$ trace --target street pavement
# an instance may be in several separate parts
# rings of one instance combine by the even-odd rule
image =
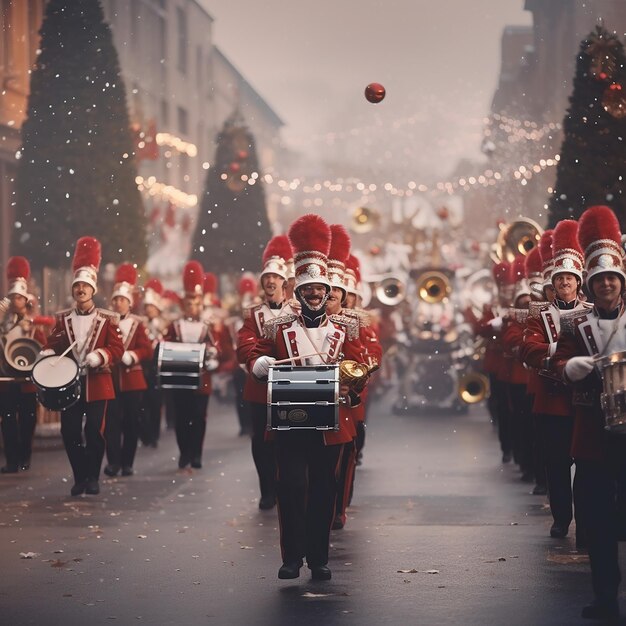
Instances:
[[[529,495],[532,485],[522,483],[513,464],[501,465],[497,438],[483,406],[472,407],[468,415],[391,415],[392,397],[379,399],[371,408],[363,465],[357,469],[355,494],[345,529],[332,532],[331,562],[333,577],[329,582],[312,582],[306,567],[296,581],[279,581],[276,576],[280,563],[276,511],[258,511],[256,480],[247,438],[238,437],[234,407],[211,399],[203,468],[187,474],[178,471],[174,432],[165,430],[158,449],[139,448],[133,477],[101,480],[101,495],[71,498],[69,464],[57,441],[39,440],[31,471],[0,476],[0,623],[7,625],[149,624],[344,625],[416,624],[573,625],[589,622],[580,618],[580,607],[592,599],[587,557],[575,551],[573,527],[565,540],[549,539],[550,516],[545,497]]]

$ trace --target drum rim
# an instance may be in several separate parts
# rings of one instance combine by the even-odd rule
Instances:
[[[73,378],[64,384],[64,388],[75,382],[79,377],[80,370],[76,361],[70,357],[55,355],[48,355],[38,360],[33,366],[30,375],[32,381],[37,387],[41,387],[43,389],[52,389],[57,390],[61,387],[52,387],[43,385],[40,381],[37,381],[35,374],[36,369],[39,364],[52,359],[56,358],[64,362],[66,361],[72,363],[75,370]]]

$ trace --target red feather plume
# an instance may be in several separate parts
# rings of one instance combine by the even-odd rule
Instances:
[[[603,239],[611,239],[621,246],[621,235],[619,223],[615,214],[608,206],[599,205],[588,208],[581,216],[579,220],[578,233],[578,239],[582,249],[585,250],[594,242]]]
[[[72,266],[72,270],[75,271],[82,267],[92,266],[98,272],[101,260],[101,244],[95,237],[86,236],[81,238],[77,241]]]
[[[492,269],[492,274],[497,285],[501,286],[509,284],[511,272],[511,265],[508,261],[504,261],[496,264]]]
[[[214,294],[217,292],[218,284],[217,276],[211,272],[206,272],[203,277],[203,293],[208,294]]]
[[[184,266],[183,283],[184,291],[187,293],[202,293],[203,279],[204,272],[201,264],[197,261],[190,261]],[[197,290],[199,286],[200,290]]]
[[[135,285],[137,281],[137,271],[133,264],[125,263],[120,265],[117,269],[115,276],[115,283],[125,282],[130,284]]]
[[[160,280],[155,278],[151,278],[146,282],[144,286],[144,290],[150,289],[157,293],[157,294],[162,295],[163,293],[163,286]]]
[[[578,232],[579,224],[574,220],[561,220],[556,226],[553,234],[552,247],[554,254],[558,254],[558,252],[567,248],[573,249],[579,251],[582,255],[582,250],[579,243],[578,236]]]
[[[286,261],[293,258],[293,253],[290,241],[287,235],[277,235],[272,238],[267,245],[263,253],[262,262],[264,266],[271,257],[278,257]]]
[[[526,275],[529,276],[533,274],[541,274],[542,270],[542,262],[540,252],[538,247],[534,247],[528,254],[525,258],[525,263]]]
[[[240,296],[243,296],[244,294],[256,292],[257,286],[256,282],[252,277],[246,276],[240,279],[238,286],[238,292]]]
[[[288,235],[294,254],[301,252],[314,250],[328,256],[330,245],[330,227],[320,216],[313,214],[307,214],[298,219],[290,226]]]
[[[27,259],[22,256],[15,256],[9,258],[7,263],[6,272],[7,279],[10,281],[20,278],[27,280],[30,278],[30,265]]]
[[[344,263],[350,255],[351,240],[348,232],[344,226],[337,224],[330,225],[331,239],[330,249],[327,258]]]
[[[542,263],[544,264],[553,259],[553,248],[552,244],[554,231],[551,229],[545,231],[541,236],[539,243],[539,249],[541,257]]]
[[[164,290],[162,294],[162,297],[175,303],[180,306],[181,302],[181,299],[179,295],[175,292],[171,290]]]

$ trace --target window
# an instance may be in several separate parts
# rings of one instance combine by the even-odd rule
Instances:
[[[187,45],[188,41],[187,24],[187,20],[185,12],[181,7],[177,7],[176,11],[177,17],[177,28],[178,56],[177,61],[178,69],[185,75],[187,71]]]

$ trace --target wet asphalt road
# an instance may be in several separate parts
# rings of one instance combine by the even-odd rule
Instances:
[[[521,483],[514,465],[501,466],[496,436],[481,405],[466,415],[391,416],[389,397],[372,406],[363,465],[357,469],[356,490],[346,529],[333,532],[331,554],[332,582],[312,582],[305,568],[297,581],[280,581],[275,577],[280,563],[276,513],[258,511],[256,481],[247,438],[238,437],[234,408],[211,400],[203,469],[186,475],[177,471],[174,432],[165,431],[158,449],[139,448],[134,477],[102,480],[100,496],[69,497],[70,475],[65,453],[49,441],[35,454],[31,471],[0,477],[0,622],[7,625],[192,624],[285,624],[310,625],[449,624],[574,625],[588,622],[579,618],[581,606],[592,598],[587,558],[575,552],[573,537],[558,541],[547,537],[551,519],[544,497],[529,495],[531,486]]]

